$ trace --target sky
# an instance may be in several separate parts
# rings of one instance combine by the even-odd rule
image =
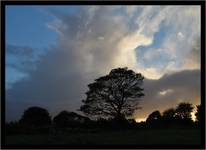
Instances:
[[[85,94],[88,90],[87,85],[99,77],[108,74],[111,69],[119,67],[127,67],[141,74],[145,77],[143,86],[145,95],[140,102],[142,109],[136,110],[133,116],[137,120],[143,120],[153,111],[158,110],[161,112],[168,108],[174,107],[181,102],[188,102],[196,105],[200,104],[200,6],[156,6],[143,5],[135,6],[74,6],[37,6],[25,6],[6,6],[6,98],[6,121],[19,120],[24,110],[31,106],[38,106],[46,108],[53,117],[62,110],[75,111],[82,105],[81,100],[86,98]]]

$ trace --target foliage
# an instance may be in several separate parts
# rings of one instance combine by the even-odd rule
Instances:
[[[148,117],[146,121],[146,122],[150,121],[159,120],[161,117],[161,115],[159,111],[157,110],[153,112],[148,116]]]
[[[170,108],[166,110],[162,113],[163,115],[162,116],[164,120],[168,121],[172,121],[174,119],[175,115],[175,113],[176,113],[174,108]]]
[[[139,98],[145,95],[141,92],[144,90],[140,87],[142,85],[144,77],[139,73],[135,73],[135,72],[126,68],[117,68],[117,69],[110,70],[112,71],[107,75],[103,76],[95,80],[95,82],[88,85],[89,89],[90,90],[86,93],[87,97],[86,100],[81,100],[84,104],[80,107],[80,111],[84,112],[85,114],[95,118],[101,117],[104,118],[116,118],[121,120],[121,118],[125,118],[127,116],[131,116],[136,109],[138,109],[137,105],[138,107]]]
[[[151,127],[158,127],[160,122],[161,117],[162,117],[159,111],[157,110],[153,112],[148,116],[147,120],[146,118],[146,123]]]
[[[180,103],[177,107],[175,111],[176,113],[175,114],[176,118],[178,118],[184,120],[192,120],[191,113],[192,112],[194,107],[193,108],[192,104],[183,102],[184,103]]]
[[[38,127],[47,126],[51,124],[51,118],[47,110],[43,108],[37,107],[31,107],[26,110],[25,110],[23,115],[21,119],[20,120],[20,124],[25,125],[23,126]]]
[[[172,127],[175,128],[190,127],[194,126],[194,124],[191,117],[191,113],[193,109],[193,108],[192,104],[188,103],[179,103],[176,108],[170,108],[164,111],[163,110],[162,117],[159,111],[155,111],[149,115],[146,121],[147,126],[150,127],[159,127],[163,128],[167,127],[168,128]]]
[[[89,118],[82,116],[73,112],[63,111],[61,112],[56,116],[54,117],[53,122],[55,126],[55,127],[60,128],[73,127],[77,127],[84,123],[89,122],[90,120]]]
[[[196,120],[199,124],[201,121],[201,105],[197,105],[196,108],[197,106],[197,112],[195,113],[196,119]]]
[[[168,108],[170,109],[165,109],[167,110],[163,111],[162,116],[162,126],[165,127],[169,127],[174,126],[172,127],[176,126],[176,122],[175,117],[176,110],[173,108]]]

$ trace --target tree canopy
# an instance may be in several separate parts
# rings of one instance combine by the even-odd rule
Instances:
[[[69,112],[64,110],[65,111],[61,111],[58,115],[54,117],[53,122],[56,128],[57,127],[62,128],[69,127],[73,127],[77,126],[81,123],[88,121],[89,121],[89,118],[85,117],[73,112]]]
[[[148,117],[146,121],[147,122],[154,121],[155,120],[159,120],[161,117],[161,115],[159,111],[157,110],[153,112],[152,112]]]
[[[191,112],[193,111],[194,107],[193,108],[192,104],[183,102],[181,104],[180,102],[176,109],[176,117],[182,119],[192,120]]]
[[[21,119],[20,118],[20,123],[26,125],[38,127],[41,126],[46,126],[50,124],[51,124],[51,118],[47,110],[43,108],[39,107],[31,107],[26,110],[25,110],[23,115]]]
[[[162,113],[163,115],[162,116],[164,120],[171,121],[174,119],[175,115],[175,113],[176,113],[174,108],[170,108],[166,110]]]
[[[101,77],[95,80],[95,82],[88,85],[90,91],[86,92],[87,98],[81,102],[85,103],[80,107],[80,111],[92,117],[115,118],[124,118],[127,116],[131,116],[138,107],[140,97],[144,96],[142,87],[144,77],[139,73],[135,73],[134,71],[130,70],[127,68],[115,68],[117,69],[112,69],[109,74]]]

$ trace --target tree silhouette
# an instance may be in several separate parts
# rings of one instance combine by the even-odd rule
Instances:
[[[146,122],[150,121],[159,120],[161,117],[161,115],[159,111],[157,110],[153,112],[148,116],[148,119],[147,117]]]
[[[180,103],[177,107],[175,111],[176,112],[175,115],[177,118],[184,120],[192,120],[191,113],[192,112],[194,107],[193,108],[192,104],[183,102],[184,103]]]
[[[26,110],[25,110],[23,115],[19,122],[24,125],[26,125],[36,127],[46,126],[51,124],[51,118],[47,110],[43,108],[37,107],[31,107]]]
[[[162,113],[163,115],[162,116],[164,120],[168,121],[172,121],[174,119],[175,115],[175,109],[174,108],[170,108],[166,110]]]
[[[174,108],[168,108],[170,109],[165,109],[167,110],[163,111],[162,116],[162,125],[165,127],[174,126],[174,125],[176,122],[175,118],[175,114],[176,112]]]
[[[151,127],[158,127],[160,124],[161,119],[161,115],[159,111],[157,110],[155,111],[150,114],[149,115],[147,119],[146,118],[146,123]]]
[[[201,120],[201,105],[197,105],[196,108],[197,106],[197,111],[196,114],[195,112],[196,120],[199,124]]]
[[[70,120],[69,112],[65,111],[60,112],[57,116],[54,117],[53,122],[55,126],[55,127],[62,128],[68,127],[68,125],[71,119]]]
[[[54,117],[53,122],[55,126],[55,127],[60,128],[72,127],[76,127],[80,125],[82,123],[84,123],[90,120],[89,118],[79,115],[73,112],[64,111],[60,112],[57,116]]]
[[[85,114],[95,118],[101,117],[106,118],[113,118],[120,119],[124,118],[133,114],[134,110],[138,109],[137,105],[138,107],[139,98],[145,95],[141,92],[144,90],[140,87],[142,85],[144,77],[139,73],[135,73],[135,72],[126,68],[118,68],[116,69],[112,69],[110,73],[97,79],[96,79],[94,83],[88,85],[90,91],[86,92],[87,97],[86,100],[81,100],[84,104],[80,107],[80,111],[84,112]]]

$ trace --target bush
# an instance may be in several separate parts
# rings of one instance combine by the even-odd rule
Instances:
[[[47,110],[43,108],[37,107],[31,107],[26,110],[25,110],[23,115],[19,122],[24,126],[33,127],[46,127],[50,125],[51,125],[51,118]]]

